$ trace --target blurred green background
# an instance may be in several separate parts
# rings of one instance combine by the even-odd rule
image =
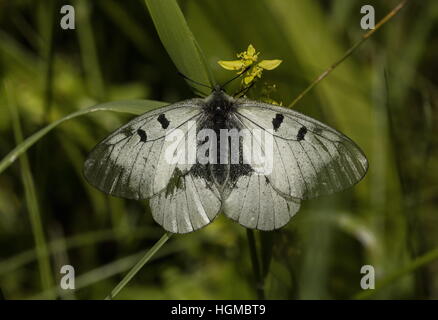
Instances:
[[[377,22],[397,5],[399,1],[353,0],[179,0],[182,15],[170,10],[160,11],[158,0],[90,0],[64,1],[0,0],[0,159],[6,156],[20,141],[66,115],[102,102],[129,99],[145,99],[174,102],[194,96],[189,85],[176,74],[177,69],[198,80],[208,81],[208,69],[217,81],[223,82],[234,74],[217,66],[218,59],[231,60],[251,43],[267,59],[283,59],[282,65],[274,71],[265,72],[262,80],[250,94],[254,99],[261,95],[262,83],[275,84],[278,89],[270,97],[287,106],[307,85],[347,51],[365,33],[360,27],[361,5],[374,5]],[[357,186],[340,194],[303,202],[300,212],[281,231],[255,234],[263,251],[266,297],[272,299],[350,299],[354,298],[391,299],[438,299],[438,176],[437,143],[438,1],[413,1],[293,108],[339,129],[358,143],[366,153],[370,166],[367,176]],[[57,298],[66,299],[103,299],[146,250],[160,238],[164,231],[154,221],[145,203],[107,197],[86,183],[82,176],[83,160],[94,145],[134,115],[102,111],[67,121],[40,139],[14,163],[0,172],[0,296],[9,299]],[[191,234],[172,237],[116,298],[123,299],[248,299],[257,297],[245,229],[221,215],[209,226]],[[76,291],[59,290],[60,268],[66,264],[74,265],[76,273]],[[76,30],[63,30],[60,26],[60,6],[70,3],[76,10]],[[362,291],[360,285],[362,265],[373,265],[376,271],[376,290]],[[192,32],[195,38],[166,38],[166,28]],[[176,8],[174,0],[159,1],[165,7]],[[189,29],[180,28],[185,19]]]

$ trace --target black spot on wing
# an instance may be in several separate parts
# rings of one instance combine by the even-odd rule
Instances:
[[[160,114],[157,119],[160,124],[161,124],[163,129],[167,129],[170,123],[168,119],[166,118],[165,114]]]
[[[140,139],[142,142],[146,142],[147,140],[147,135],[145,131],[141,129],[139,129],[138,128],[137,133],[140,137]]]
[[[273,127],[273,128],[276,132],[278,130],[284,119],[284,116],[283,115],[278,113],[275,118],[274,117],[272,121]]]
[[[304,126],[302,126],[299,130],[297,136],[297,140],[299,141],[303,140],[307,132],[307,128]]]

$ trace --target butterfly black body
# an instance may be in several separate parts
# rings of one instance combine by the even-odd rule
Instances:
[[[204,178],[210,183],[215,183],[219,190],[225,190],[233,187],[235,183],[240,176],[249,174],[253,171],[250,165],[244,163],[243,158],[243,152],[242,147],[243,139],[239,137],[239,164],[231,163],[221,164],[221,158],[227,158],[230,163],[231,156],[230,151],[231,138],[229,139],[227,148],[221,148],[221,136],[220,131],[225,130],[229,131],[233,130],[240,131],[243,126],[235,120],[234,113],[237,109],[236,99],[226,94],[224,90],[219,86],[215,86],[211,95],[201,102],[201,107],[204,112],[204,119],[200,121],[198,130],[207,129],[212,129],[216,134],[216,158],[217,160],[215,164],[196,164],[199,166],[204,166],[203,170],[197,167],[198,172],[204,172]],[[199,143],[208,143],[208,141],[199,141]]]

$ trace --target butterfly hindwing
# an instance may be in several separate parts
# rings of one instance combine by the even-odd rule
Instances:
[[[224,202],[224,213],[231,219],[248,228],[266,231],[271,231],[280,228],[289,222],[291,218],[300,208],[300,199],[282,197],[272,186],[268,178],[262,175],[251,172],[250,174],[240,176],[233,187],[230,190],[229,194]]]
[[[343,190],[355,184],[362,179],[366,172],[368,167],[367,159],[363,153],[353,141],[338,131],[318,121],[294,111],[281,107],[259,102],[246,100],[239,100],[237,109],[234,114],[242,126],[250,130],[272,130],[273,139],[272,150],[264,150],[268,156],[272,152],[273,167],[272,171],[268,176],[273,188],[283,195],[301,199],[309,199]]]
[[[175,143],[175,141],[166,141],[165,136],[173,130],[179,129],[186,136],[189,130],[189,123],[196,124],[203,112],[199,106],[199,99],[191,99],[146,113],[134,119],[111,134],[93,149],[85,163],[84,170],[84,176],[91,184],[107,194],[132,199],[147,199],[158,193],[167,187],[169,181],[177,168],[182,172],[187,172],[192,165],[186,164],[171,163],[164,158],[166,150],[170,143]],[[177,145],[175,153],[185,146],[182,142]]]
[[[220,210],[221,206],[221,202],[220,195],[214,184],[208,182],[208,180],[192,171],[178,177],[170,182],[170,185],[164,190],[150,199],[150,206],[154,220],[166,230],[173,233],[186,233],[194,231],[210,223],[216,217]]]

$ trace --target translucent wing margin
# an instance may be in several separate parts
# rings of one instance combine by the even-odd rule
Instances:
[[[176,169],[184,173],[190,170],[191,165],[185,164],[171,163],[165,159],[165,151],[171,142],[165,139],[166,135],[173,130],[180,128],[186,137],[190,128],[189,121],[193,127],[202,115],[201,99],[191,99],[146,113],[134,119],[111,134],[93,149],[85,162],[84,169],[84,175],[87,181],[105,193],[115,196],[131,199],[147,199],[160,192],[166,188]],[[180,139],[176,151],[184,147],[184,139]]]
[[[343,190],[359,182],[367,172],[368,163],[364,154],[352,140],[334,129],[316,120],[286,108],[249,100],[238,100],[238,106],[234,115],[242,126],[250,130],[257,129],[273,135],[273,143],[272,150],[263,150],[266,155],[272,154],[273,168],[271,174],[267,175],[274,189],[284,195],[302,199],[309,199]],[[265,147],[260,140],[261,149]]]

